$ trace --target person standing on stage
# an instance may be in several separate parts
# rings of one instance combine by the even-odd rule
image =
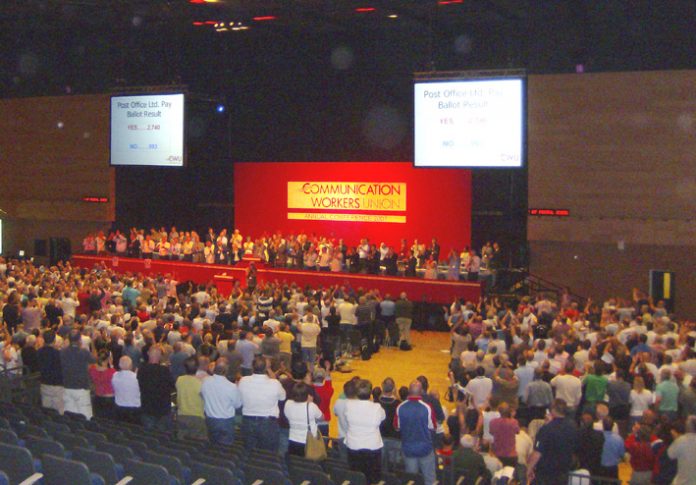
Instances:
[[[469,261],[467,268],[467,281],[478,281],[481,263],[481,258],[477,255],[475,250],[473,248],[470,252],[470,256]]]

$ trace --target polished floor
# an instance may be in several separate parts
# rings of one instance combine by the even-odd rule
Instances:
[[[447,375],[449,360],[450,335],[446,332],[424,332],[412,331],[411,335],[413,347],[412,351],[402,351],[395,348],[382,348],[367,361],[357,359],[350,361],[349,365],[353,372],[348,373],[334,372],[332,378],[335,391],[332,404],[342,391],[344,383],[356,375],[362,378],[370,380],[374,386],[378,386],[388,376],[395,380],[397,389],[402,386],[408,386],[418,375],[424,375],[428,378],[431,389],[440,392],[442,404],[449,411],[452,405],[444,400],[444,396],[449,384]],[[337,422],[333,418],[330,424],[330,436],[337,436]]]

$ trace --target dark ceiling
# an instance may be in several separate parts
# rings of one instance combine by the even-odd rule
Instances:
[[[631,0],[222,0],[215,2],[193,0],[0,0],[0,96],[8,96],[102,91],[116,85],[185,83],[198,89],[211,86],[215,92],[218,77],[230,78],[230,69],[245,70],[239,61],[268,62],[275,56],[285,58],[285,63],[303,62],[319,56],[330,62],[328,68],[360,66],[360,55],[369,55],[383,63],[400,62],[404,71],[522,68],[532,72],[573,72],[579,63],[588,71],[696,68],[696,0]],[[224,24],[225,32],[216,32],[215,24]]]

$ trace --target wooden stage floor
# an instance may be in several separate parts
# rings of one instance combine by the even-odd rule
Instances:
[[[392,377],[395,381],[397,389],[402,386],[408,386],[418,375],[425,375],[428,379],[432,390],[440,391],[442,406],[451,412],[452,404],[444,400],[444,394],[448,387],[449,381],[447,375],[449,360],[450,336],[449,332],[420,332],[411,330],[411,336],[414,350],[408,351],[403,351],[393,348],[381,348],[368,362],[358,359],[350,361],[351,373],[332,372],[332,378],[335,391],[332,400],[332,408],[335,401],[342,392],[343,385],[354,376],[358,376],[370,380],[374,386],[379,386],[385,377]],[[336,437],[338,433],[337,421],[333,413],[330,425],[330,437]]]

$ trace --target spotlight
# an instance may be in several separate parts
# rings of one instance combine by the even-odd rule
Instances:
[[[222,104],[218,104],[216,108],[216,112],[219,113],[224,113],[225,111],[225,106]]]

